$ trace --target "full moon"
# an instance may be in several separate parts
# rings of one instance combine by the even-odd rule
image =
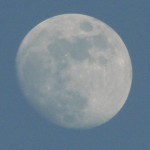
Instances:
[[[64,14],[53,17],[42,22],[33,28],[24,38],[19,48],[16,59],[17,74],[21,89],[31,105],[46,118],[57,125],[68,128],[86,129],[96,127],[112,119],[121,109],[127,99],[130,90],[132,79],[132,69],[130,57],[127,48],[117,33],[110,27],[103,22],[95,18],[80,14]]]

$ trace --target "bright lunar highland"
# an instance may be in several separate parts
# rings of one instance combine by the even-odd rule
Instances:
[[[35,27],[26,35],[21,44],[16,59],[17,75],[23,92],[29,101],[35,108],[37,110],[52,122],[64,127],[73,128],[79,128],[84,129],[98,126],[106,122],[115,116],[123,106],[128,96],[130,90],[132,79],[132,68],[130,59],[127,48],[121,39],[115,31],[107,25],[99,20],[89,16],[78,14],[65,14],[53,17],[42,22]]]

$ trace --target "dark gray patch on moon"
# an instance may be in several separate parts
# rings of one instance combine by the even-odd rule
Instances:
[[[89,22],[84,22],[80,24],[80,28],[83,30],[89,32],[87,31],[92,31],[93,28],[91,23]]]
[[[81,113],[82,110],[87,107],[87,103],[88,103],[87,99],[80,94],[80,93],[73,91],[67,91],[63,89],[57,92],[59,94],[56,94],[56,90],[54,95],[53,92],[47,101],[48,103],[47,105],[48,109],[51,113],[53,119],[51,119],[55,122],[57,122],[56,118],[57,119],[59,120],[57,121],[61,121],[54,115],[56,114],[60,117],[62,117],[62,122],[66,123],[64,124],[72,123],[70,124],[80,121],[77,119],[82,118],[83,115],[84,117],[84,113]]]
[[[66,81],[70,81],[70,78],[69,77],[65,78],[62,78],[61,75],[61,70],[58,70],[57,72],[53,74],[52,78],[54,79],[55,83],[53,89],[55,93],[56,89],[58,91],[60,91],[65,88],[65,83]]]
[[[75,38],[73,42],[70,42],[65,39],[57,39],[52,43],[48,46],[48,49],[50,53],[51,56],[52,54],[55,59],[60,61],[65,58],[65,55],[67,55],[74,59],[74,60],[81,61],[87,59],[89,56],[88,48],[89,50],[92,46],[87,39],[81,38]]]
[[[116,54],[115,53],[114,46],[112,46],[108,40],[108,38],[104,33],[102,34],[97,35],[93,37],[91,38],[93,39],[91,39],[93,47],[97,48],[100,52],[101,55],[100,55],[98,60],[101,66],[102,65],[106,65],[112,61]]]
[[[66,54],[67,54],[69,49],[70,49],[70,47],[68,43],[69,43],[67,40],[63,39],[55,39],[57,40],[53,40],[55,41],[47,46],[49,47],[47,47],[50,53],[51,56],[52,54],[52,58],[53,56],[56,60],[60,60],[63,59]]]
[[[76,60],[81,61],[86,59],[89,58],[89,54],[88,50],[92,47],[90,43],[85,39],[79,38],[77,38],[74,43],[69,46],[71,46],[71,50],[70,53],[72,58]]]
[[[108,39],[104,34],[100,34],[98,35],[97,35],[93,37],[92,36],[92,40],[93,46],[99,48],[100,51],[104,51],[107,50],[110,46],[109,41],[108,43]]]

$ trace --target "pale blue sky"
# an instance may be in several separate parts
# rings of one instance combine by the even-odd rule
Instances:
[[[149,58],[150,52],[150,23],[149,14],[150,2],[147,0],[126,0],[122,1],[90,0],[35,0],[1,0],[0,3],[0,79],[0,150],[135,150],[150,150],[150,116],[149,118],[150,110],[150,90],[150,74],[149,70],[150,62]],[[89,130],[75,130],[65,129],[52,124],[40,115],[28,104],[19,87],[16,76],[15,64],[15,60],[19,45],[24,37],[35,25],[48,18],[65,13],[79,13],[92,16],[103,21],[113,28],[122,38],[128,48],[133,67],[133,84],[127,101],[122,110],[109,122],[99,127]]]

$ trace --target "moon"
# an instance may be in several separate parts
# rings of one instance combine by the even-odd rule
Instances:
[[[107,122],[115,116],[120,111],[127,99],[131,87],[132,77],[132,67],[130,57],[127,49],[121,38],[119,36],[114,30],[103,22],[93,17],[80,14],[63,14],[48,19],[35,26],[25,37],[20,45],[16,58],[17,75],[22,91],[32,106],[45,117],[53,123],[65,128],[87,129],[99,126]]]

